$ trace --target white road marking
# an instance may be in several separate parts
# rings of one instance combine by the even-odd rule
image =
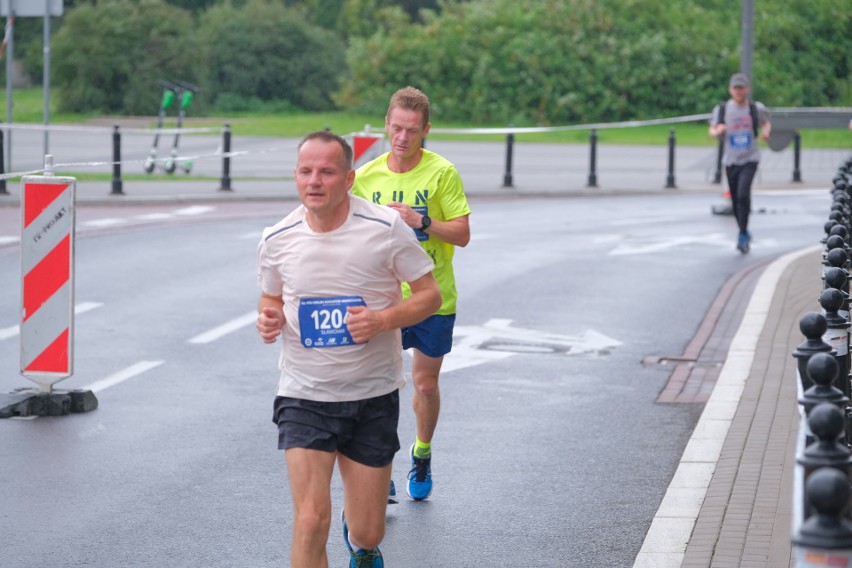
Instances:
[[[175,216],[170,213],[150,213],[148,214],[138,215],[133,218],[145,221],[151,221],[171,219]]]
[[[612,220],[607,224],[611,226],[630,226],[642,224],[665,224],[683,220],[681,218],[674,216],[660,216],[658,217],[652,217],[634,218],[618,220]]]
[[[199,215],[216,210],[214,206],[192,206],[186,208],[180,209],[174,212],[175,215],[186,216],[190,216]]]
[[[196,336],[189,340],[189,343],[200,344],[204,344],[212,342],[226,335],[256,322],[257,318],[257,311],[252,311],[243,315],[217,327]]]
[[[4,340],[19,335],[20,331],[20,325],[15,325],[5,328],[0,328],[0,340]],[[75,314],[81,314],[96,308],[103,306],[103,304],[95,302],[83,302],[75,305]]]
[[[179,209],[169,213],[163,212],[158,212],[133,216],[125,218],[103,218],[86,221],[81,223],[82,226],[100,228],[120,225],[128,223],[133,220],[152,221],[173,219],[177,216],[178,217],[195,216],[204,214],[215,210],[215,206],[202,206],[198,205]]]
[[[140,362],[105,378],[97,381],[83,388],[86,390],[90,390],[94,392],[99,392],[109,387],[114,386],[129,379],[139,375],[164,363],[164,361],[140,361]]]
[[[0,236],[0,245],[2,245],[21,242],[20,241],[20,237],[16,236]]]
[[[735,242],[734,235],[727,233],[709,233],[711,234],[672,237],[642,236],[636,236],[632,237],[623,235],[616,239],[611,235],[595,240],[599,244],[612,244],[616,241],[620,242],[608,254],[612,256],[650,254],[661,252],[687,245],[706,245],[734,249]],[[757,238],[752,241],[750,247],[755,248],[769,248],[777,246],[777,240],[773,238]]]
[[[91,227],[98,227],[96,228],[115,226],[124,224],[128,222],[128,219],[124,218],[102,218],[100,219],[95,219],[87,221],[81,223],[82,226]]]
[[[441,371],[448,372],[506,358],[521,353],[558,353],[570,356],[595,354],[618,346],[623,343],[592,330],[588,330],[580,336],[562,335],[511,327],[511,319],[491,319],[481,326],[455,326],[453,349],[444,359]]]

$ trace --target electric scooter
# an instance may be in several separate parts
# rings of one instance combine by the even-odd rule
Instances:
[[[187,109],[191,103],[194,95],[199,90],[197,86],[187,83],[179,81],[175,81],[174,83],[178,97],[180,98],[180,108],[177,120],[177,126],[178,132],[176,132],[171,151],[170,157],[166,159],[163,166],[165,171],[170,174],[174,173],[177,167],[177,150],[180,136],[180,132]],[[190,173],[192,166],[192,161],[187,159],[180,165],[186,174]]]
[[[164,80],[159,80],[158,83],[163,89],[163,94],[158,114],[157,126],[157,130],[155,134],[148,158],[144,161],[144,172],[152,174],[156,167],[157,150],[160,134],[160,130],[163,125],[167,111],[173,104],[175,97],[174,85]]]

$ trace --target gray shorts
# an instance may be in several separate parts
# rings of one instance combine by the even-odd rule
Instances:
[[[279,396],[275,398],[273,420],[279,427],[279,449],[302,448],[331,452],[337,452],[361,464],[373,467],[383,467],[391,463],[395,454],[400,448],[397,432],[399,416],[399,390],[384,395],[359,401],[339,402],[323,402]]]

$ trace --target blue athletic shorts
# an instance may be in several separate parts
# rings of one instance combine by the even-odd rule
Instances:
[[[452,345],[454,324],[456,316],[452,315],[433,315],[413,326],[402,328],[402,341],[403,349],[415,348],[430,357],[436,358],[444,356],[451,351]]]
[[[275,397],[273,420],[279,427],[279,449],[302,448],[331,452],[337,452],[359,463],[372,467],[383,467],[391,463],[395,454],[400,448],[397,432],[399,416],[399,390],[384,395],[364,400],[347,402],[323,402],[279,396]]]

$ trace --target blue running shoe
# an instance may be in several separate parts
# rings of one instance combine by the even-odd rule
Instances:
[[[738,234],[737,247],[736,247],[740,252],[744,254],[748,252],[749,250],[750,234],[747,232],[742,232]]]
[[[388,504],[397,504],[398,502],[396,490],[394,481],[390,479],[389,487]]]
[[[408,475],[407,492],[410,497],[415,500],[425,500],[431,495],[433,484],[431,476],[431,457],[427,458],[418,458],[414,456],[414,445],[412,444],[410,451],[412,467]]]
[[[350,554],[350,559],[349,568],[384,568],[383,557],[378,547],[371,550],[361,550],[356,553],[353,551],[349,541],[348,530],[344,513],[342,510],[341,515],[344,541]]]

